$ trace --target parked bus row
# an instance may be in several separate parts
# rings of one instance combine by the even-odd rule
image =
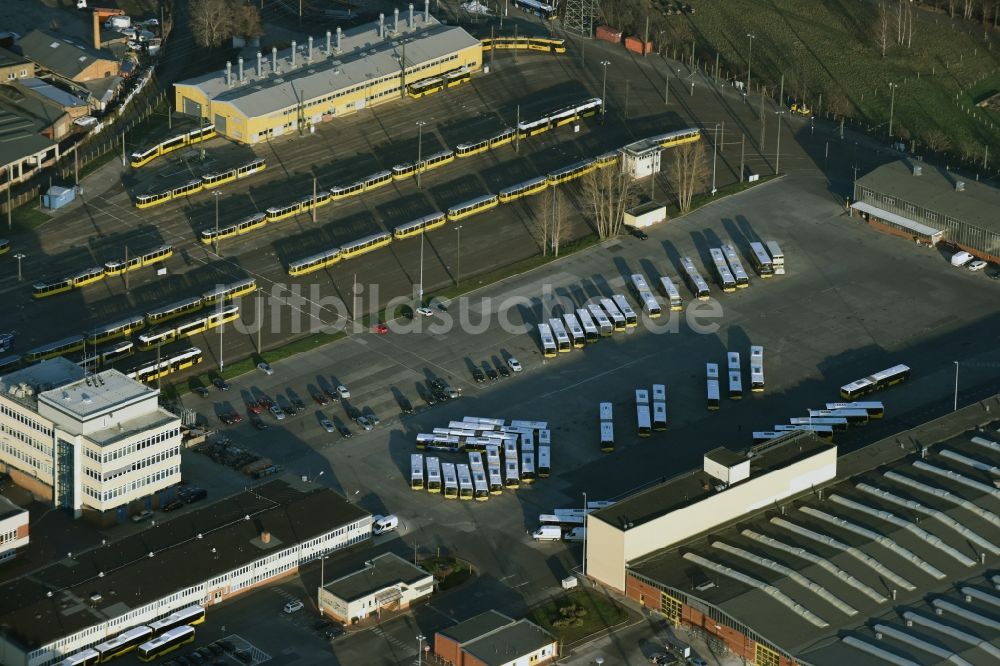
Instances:
[[[650,392],[646,389],[635,389],[635,395],[637,422],[637,432],[639,437],[649,437],[653,430],[664,431],[667,427],[667,417],[665,397],[665,384],[653,384],[652,389],[652,402],[650,398]]]
[[[262,158],[256,158],[248,162],[221,172],[210,173],[191,180],[181,185],[164,190],[136,195],[134,204],[136,208],[144,209],[165,203],[169,201],[221,186],[227,183],[242,179],[263,171],[266,166],[266,160]]]
[[[851,426],[862,426],[867,424],[870,419],[884,417],[884,405],[880,402],[846,402],[842,403],[826,403],[825,409],[807,409],[808,416],[790,418],[788,424],[775,425],[772,431],[753,432],[753,441],[755,445],[767,442],[789,431],[804,430],[812,432],[818,437],[827,441],[832,441],[835,433],[845,431]]]
[[[106,277],[118,275],[163,262],[173,255],[172,245],[164,244],[147,251],[130,256],[126,256],[119,260],[108,261],[102,266],[93,267],[67,277],[57,280],[36,282],[33,286],[33,298],[43,298],[86,286],[102,280]]]
[[[130,162],[132,168],[139,168],[151,162],[156,158],[187,146],[205,141],[216,136],[215,125],[208,125],[203,127],[176,135],[147,149],[131,153]]]
[[[443,462],[436,456],[411,455],[410,489],[440,493],[447,499],[456,499],[486,501],[490,495],[499,494],[506,488],[517,489],[522,483],[530,484],[537,478],[549,477],[551,469],[551,437],[546,423],[512,421],[510,425],[497,424],[495,420],[481,421],[476,417],[466,417],[463,421],[449,423],[449,428],[435,428],[433,433],[425,433],[417,435],[417,448],[453,452],[464,452],[468,458],[468,463]]]
[[[108,661],[136,650],[141,661],[148,662],[166,654],[194,640],[194,627],[205,620],[205,609],[197,604],[174,612],[163,618],[147,625],[140,625],[124,631],[113,638],[71,655],[61,662],[59,666],[90,666]]]
[[[726,243],[709,249],[712,262],[712,271],[719,286],[725,294],[750,286],[750,278],[734,245]],[[758,242],[750,242],[750,261],[757,275],[762,278],[769,278],[776,274],[784,275],[784,257],[775,241],[769,241],[765,244]],[[688,288],[697,299],[705,301],[709,299],[711,295],[709,284],[699,271],[693,259],[689,257],[681,257],[682,275]],[[780,266],[780,273],[775,266]]]
[[[727,352],[727,397],[732,400],[740,400],[744,394],[741,358],[740,352]],[[764,362],[764,351],[762,346],[756,345],[750,347],[750,387],[752,392],[763,392],[765,387]],[[706,405],[709,410],[718,410],[720,406],[720,369],[717,363],[706,363]]]

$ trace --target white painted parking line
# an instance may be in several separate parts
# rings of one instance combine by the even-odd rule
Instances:
[[[250,642],[238,635],[231,635],[223,639],[232,643],[235,649],[227,655],[235,662],[244,666],[256,666],[270,660],[271,656],[262,650],[251,644]],[[249,655],[249,659],[240,659],[235,656],[238,653]]]

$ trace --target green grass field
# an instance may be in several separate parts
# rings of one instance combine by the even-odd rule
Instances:
[[[946,14],[920,10],[913,12],[912,47],[896,45],[897,28],[895,14],[890,14],[890,44],[883,58],[875,37],[876,14],[875,3],[863,2],[800,0],[727,0],[723,2],[696,2],[696,14],[657,17],[666,27],[664,34],[651,30],[651,39],[665,36],[668,53],[683,43],[687,61],[693,39],[698,59],[714,69],[716,52],[720,53],[720,75],[746,81],[749,33],[754,34],[751,64],[752,89],[762,83],[777,97],[777,87],[783,73],[786,99],[805,100],[814,111],[848,114],[886,136],[890,109],[890,82],[896,85],[893,135],[965,158],[981,158],[985,146],[1000,150],[1000,117],[978,109],[968,113],[964,110],[1000,88],[1000,44],[990,47],[996,36],[972,21],[950,20]],[[664,0],[653,0],[653,9],[671,4]]]
[[[602,594],[582,589],[570,592],[531,610],[527,618],[555,635],[564,646],[570,645],[597,632],[619,625],[628,620],[629,616],[627,611]]]

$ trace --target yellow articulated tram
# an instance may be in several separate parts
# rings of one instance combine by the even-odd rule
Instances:
[[[133,168],[139,168],[151,162],[157,157],[167,154],[181,148],[210,139],[216,136],[215,125],[207,125],[207,126],[174,136],[146,150],[133,152],[130,159],[130,163]]]

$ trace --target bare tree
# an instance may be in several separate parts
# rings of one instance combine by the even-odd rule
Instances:
[[[907,4],[908,37],[907,35],[907,48],[911,48],[913,33],[913,3],[911,2]]]
[[[537,240],[541,246],[543,256],[547,255],[550,243],[550,231],[551,227],[550,216],[555,207],[555,202],[556,190],[553,188],[547,188],[541,198],[541,214],[534,217],[534,223],[532,228]]]
[[[835,117],[840,116],[846,116],[850,112],[851,106],[848,98],[842,88],[835,86],[827,89],[824,100],[828,109]]]
[[[561,193],[561,190],[554,190],[554,206],[552,218],[551,237],[551,241],[555,257],[559,257],[560,246],[562,241],[567,239],[569,234],[569,225],[565,224],[566,218],[564,211],[564,198]]]
[[[678,202],[678,208],[682,214],[690,211],[693,197],[695,193],[703,189],[707,183],[709,174],[704,144],[700,141],[693,144],[686,144],[673,148],[673,163],[667,174],[668,183]]]
[[[889,13],[884,0],[880,0],[877,6],[875,20],[873,24],[874,37],[876,45],[880,50],[883,57],[887,56],[886,55],[887,48],[890,42],[890,36]]]
[[[923,134],[923,141],[930,149],[936,152],[940,152],[947,151],[951,146],[950,140],[945,133],[938,129],[931,129]]]
[[[634,203],[636,198],[634,180],[624,169],[606,168],[590,172],[584,177],[582,185],[585,210],[591,218],[599,238],[604,239],[616,236],[620,233],[625,213]]]
[[[949,17],[953,19],[955,16],[956,0],[948,0],[948,5]]]
[[[233,35],[238,35],[250,39],[256,38],[263,35],[262,21],[258,7],[252,4],[247,4],[241,0],[231,0],[232,24]]]
[[[971,20],[975,6],[975,0],[964,0],[963,9],[963,18]]]
[[[232,35],[233,21],[233,13],[227,0],[191,0],[190,6],[191,16],[191,25],[195,40],[200,46],[213,47],[219,46]]]
[[[897,0],[895,15],[896,21],[896,45],[902,45],[904,40],[905,10],[905,6],[909,4],[908,0]]]

